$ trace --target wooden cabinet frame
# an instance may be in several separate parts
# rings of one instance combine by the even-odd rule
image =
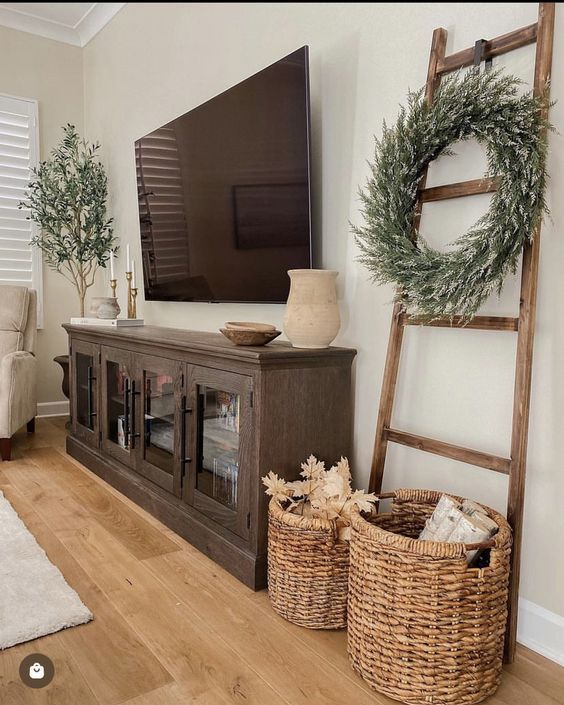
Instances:
[[[267,504],[261,477],[271,470],[288,479],[297,479],[302,462],[311,452],[330,463],[351,452],[352,430],[351,366],[356,352],[350,349],[300,350],[278,342],[262,348],[234,346],[220,335],[148,326],[120,329],[64,325],[70,338],[72,356],[81,350],[95,361],[97,417],[95,430],[86,433],[76,423],[77,381],[72,367],[70,391],[73,425],[66,451],[255,590],[266,586]],[[239,394],[239,430],[237,494],[236,511],[196,488],[199,446],[198,389],[204,387]],[[147,371],[174,379],[175,425],[173,473],[167,472],[148,461],[143,452],[145,426],[145,375]],[[127,404],[131,425],[133,448],[129,452],[111,440],[108,416],[108,362],[121,364],[130,383]]]

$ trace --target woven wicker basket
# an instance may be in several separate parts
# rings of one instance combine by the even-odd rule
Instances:
[[[352,667],[375,689],[395,699],[415,705],[434,703],[460,705],[479,702],[494,693],[500,682],[506,622],[511,531],[507,521],[498,513],[486,507],[486,513],[499,525],[499,531],[489,543],[469,545],[415,540],[442,494],[434,491],[404,489],[393,493],[392,513],[376,515],[367,520],[357,512],[352,514],[351,557],[349,592],[348,649]],[[468,568],[465,551],[479,547],[491,547],[489,568]]]
[[[317,518],[309,518],[285,511],[278,501],[272,499],[269,506],[268,551],[268,590],[273,609],[284,618],[299,625],[314,629],[339,629],[347,627],[347,594],[349,563],[349,544],[338,540],[334,522]]]

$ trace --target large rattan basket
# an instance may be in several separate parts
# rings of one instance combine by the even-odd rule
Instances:
[[[500,683],[506,622],[511,531],[506,519],[490,508],[484,507],[487,513],[499,526],[499,531],[488,544],[466,545],[415,540],[441,496],[441,492],[402,489],[393,493],[392,513],[378,514],[367,520],[357,512],[353,512],[350,548],[351,554],[348,613],[348,649],[352,667],[374,688],[392,698],[415,705],[440,704],[462,705],[479,702],[494,693]],[[490,547],[489,568],[468,568],[465,551],[478,547]]]
[[[305,517],[284,510],[278,501],[272,499],[269,506],[268,549],[268,590],[273,609],[284,618],[299,625],[314,629],[345,629],[347,622],[347,594],[349,563],[349,543],[338,540],[334,522],[318,518]]]

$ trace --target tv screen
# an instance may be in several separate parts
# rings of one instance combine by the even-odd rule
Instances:
[[[138,140],[135,144],[145,300],[236,302],[285,302],[289,291],[288,269],[311,267],[308,47],[303,47],[228,90]]]

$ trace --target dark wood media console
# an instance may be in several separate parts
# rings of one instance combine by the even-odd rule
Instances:
[[[301,463],[311,452],[330,463],[343,455],[350,455],[352,435],[351,367],[356,351],[334,347],[323,350],[293,349],[289,344],[276,342],[264,347],[236,347],[220,335],[151,326],[124,328],[93,327],[64,325],[69,337],[72,430],[67,440],[67,452],[163,522],[255,590],[266,586],[267,498],[260,478],[270,470],[295,480]]]

